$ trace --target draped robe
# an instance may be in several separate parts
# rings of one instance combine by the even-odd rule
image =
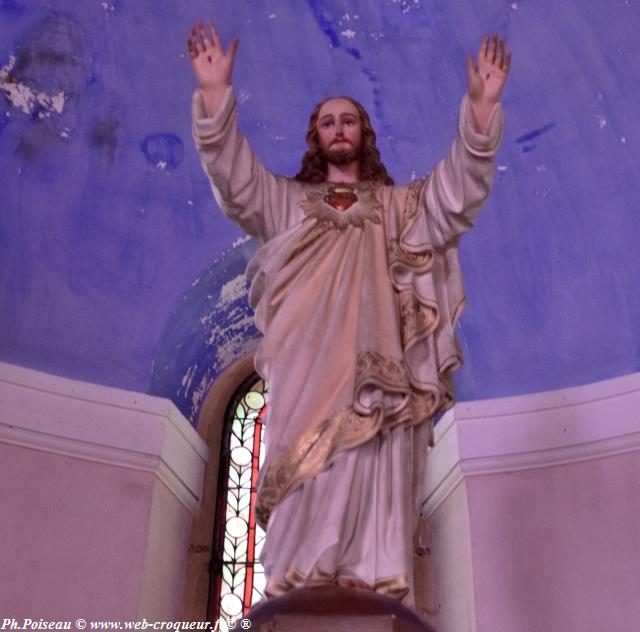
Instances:
[[[459,235],[469,230],[492,185],[495,154],[502,138],[502,110],[497,104],[484,134],[475,132],[467,96],[462,99],[456,137],[447,156],[424,178],[405,186],[387,186],[366,181],[345,186],[353,191],[352,203],[346,210],[334,203],[335,183],[306,184],[270,172],[261,163],[238,128],[235,96],[231,86],[215,116],[207,116],[199,90],[192,97],[193,138],[215,197],[224,213],[263,244],[247,268],[256,323],[263,336],[255,358],[256,371],[270,384],[269,411],[265,426],[266,457],[259,475],[255,518],[268,531],[262,559],[268,579],[267,593],[273,596],[298,585],[333,582],[339,577],[353,577],[382,592],[402,597],[411,590],[411,539],[417,516],[426,449],[434,414],[454,404],[452,376],[462,360],[454,329],[465,301],[458,252]]]

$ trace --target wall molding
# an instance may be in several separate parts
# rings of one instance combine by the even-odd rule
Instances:
[[[68,379],[0,361],[0,442],[74,458],[154,473],[191,513],[196,510],[200,502],[205,465],[208,459],[207,445],[169,399]]]
[[[612,456],[640,450],[640,372],[592,384],[540,393],[489,400],[462,402],[446,413],[435,428],[436,442],[427,459],[427,496],[422,511],[431,515],[464,479],[475,476],[560,465]]]

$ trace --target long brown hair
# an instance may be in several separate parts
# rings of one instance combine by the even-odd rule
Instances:
[[[321,108],[326,102],[336,98],[342,98],[352,103],[359,113],[362,129],[362,140],[359,158],[359,180],[364,181],[374,181],[393,186],[394,182],[389,175],[381,160],[380,154],[376,144],[376,135],[371,124],[369,116],[361,104],[357,101],[349,97],[330,97],[317,104],[311,115],[306,138],[308,149],[303,157],[300,171],[296,174],[295,179],[302,182],[317,183],[326,181],[328,169],[327,160],[322,154],[319,144],[319,135],[317,129],[318,116]]]

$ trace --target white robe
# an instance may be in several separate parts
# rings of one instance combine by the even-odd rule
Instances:
[[[274,595],[299,585],[333,582],[339,577],[354,577],[381,592],[402,597],[411,590],[412,536],[417,517],[429,426],[435,414],[453,404],[452,372],[460,366],[461,357],[454,330],[465,300],[457,250],[458,236],[470,229],[490,189],[494,172],[494,156],[502,136],[502,111],[497,105],[484,135],[474,131],[467,97],[462,100],[457,136],[447,157],[425,178],[406,187],[357,182],[352,188],[355,201],[345,212],[334,208],[332,183],[306,184],[270,173],[260,162],[237,127],[235,99],[231,87],[217,114],[207,119],[200,93],[195,91],[192,106],[194,139],[215,196],[224,213],[264,244],[247,268],[257,325],[264,335],[256,356],[256,369],[270,384],[270,406],[265,428],[266,458],[259,476],[256,518],[268,528],[262,559],[268,581],[267,594]]]

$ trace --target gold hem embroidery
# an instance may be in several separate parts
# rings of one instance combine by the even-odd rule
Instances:
[[[382,410],[376,405],[369,414],[360,414],[350,406],[343,408],[321,423],[316,430],[302,434],[292,447],[267,464],[257,495],[255,510],[256,520],[265,529],[271,513],[286,495],[306,479],[322,472],[336,452],[352,448],[370,439],[383,429],[388,429],[403,423],[414,425],[425,422],[430,423],[441,401],[437,385],[431,390],[418,391],[410,386],[404,359],[385,358],[380,354],[372,352],[363,352],[356,359],[356,390],[367,382],[377,383],[388,392],[408,393],[407,403],[399,410],[383,419]]]
[[[399,600],[403,599],[410,591],[407,575],[403,573],[390,577],[378,579],[372,585],[355,576],[338,573],[333,574],[317,569],[306,575],[295,567],[289,567],[284,574],[284,582],[271,579],[267,582],[264,593],[268,599],[277,597],[291,590],[305,586],[335,585],[340,577],[346,577],[353,578],[365,585],[371,590]]]
[[[376,408],[371,415],[359,415],[349,405],[322,422],[316,430],[308,433],[303,433],[292,447],[268,464],[257,493],[255,508],[255,515],[258,523],[265,530],[272,511],[286,494],[307,478],[320,473],[337,450],[348,449],[365,442],[377,433],[381,425],[381,413]]]

